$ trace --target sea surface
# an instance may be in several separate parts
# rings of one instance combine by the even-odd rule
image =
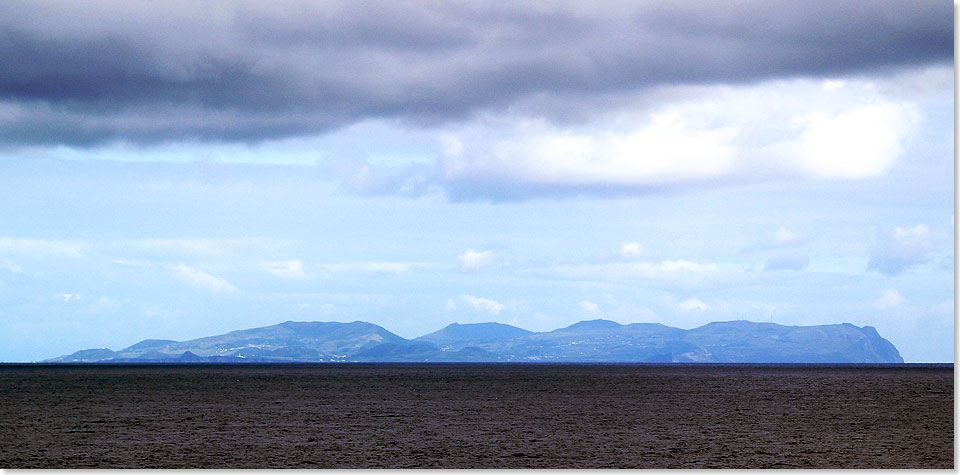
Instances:
[[[883,365],[861,366],[792,365],[436,364],[320,364],[302,365],[0,365],[0,468],[701,468],[954,468],[953,365]]]

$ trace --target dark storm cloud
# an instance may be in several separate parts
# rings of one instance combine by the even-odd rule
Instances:
[[[953,11],[950,2],[771,1],[683,3],[653,2],[570,3],[364,2],[283,3],[267,8],[265,4],[201,2],[152,4],[133,10],[128,3],[3,2],[0,7],[0,138],[6,144],[95,144],[114,139],[150,142],[184,139],[247,141],[320,132],[368,118],[391,118],[438,123],[485,110],[499,110],[517,104],[538,104],[537,97],[572,97],[590,104],[617,94],[634,94],[663,84],[711,84],[783,77],[843,75],[953,60]]]

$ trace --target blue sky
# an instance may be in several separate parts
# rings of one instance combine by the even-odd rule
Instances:
[[[910,361],[953,361],[954,248],[953,24],[949,2],[851,3],[704,2],[696,11],[665,2],[621,3],[590,10],[575,2],[544,5],[289,3],[277,8],[251,3],[190,2],[145,10],[109,3],[10,3],[0,6],[0,58],[0,104],[0,361],[34,361],[90,347],[123,348],[145,338],[187,339],[290,320],[369,321],[411,338],[453,323],[499,321],[542,332],[594,317],[692,328],[712,321],[742,319],[800,325],[848,322],[874,326]]]

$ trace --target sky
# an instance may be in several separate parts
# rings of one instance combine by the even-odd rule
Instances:
[[[258,2],[174,1],[153,3],[56,1],[0,3],[0,361],[37,361],[86,348],[124,348],[146,338],[184,340],[288,321],[369,321],[410,339],[452,323],[499,321],[535,331],[550,331],[586,319],[660,323],[681,328],[738,319],[793,325],[848,323],[874,326],[910,363],[954,361],[954,4],[944,1],[656,1],[578,2]]]

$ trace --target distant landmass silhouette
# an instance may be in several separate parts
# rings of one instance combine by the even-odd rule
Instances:
[[[410,340],[401,337],[380,326],[366,322],[288,322],[186,341],[147,339],[122,350],[88,349],[43,361],[47,363],[284,363],[307,362],[600,362],[701,363],[903,363],[896,347],[870,326],[859,327],[848,323],[812,326],[793,326],[745,321],[715,322],[688,330],[651,323],[620,324],[609,320],[589,320],[548,332],[534,332],[501,323],[452,324],[438,331]]]

